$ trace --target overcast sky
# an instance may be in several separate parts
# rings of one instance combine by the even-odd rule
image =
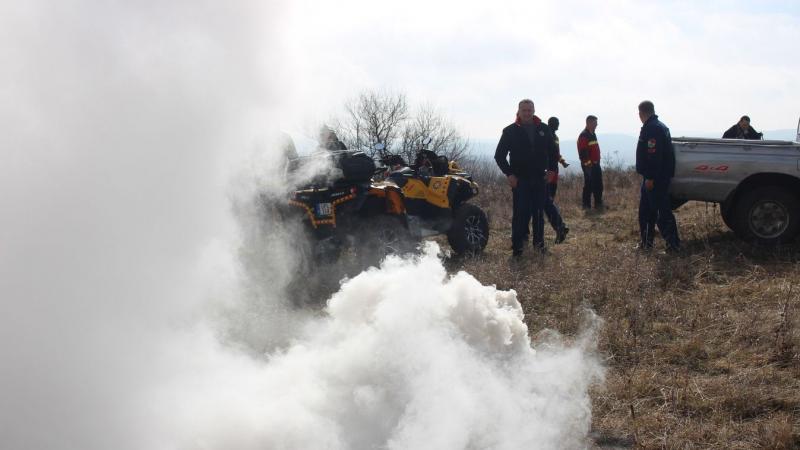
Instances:
[[[341,102],[364,89],[391,89],[407,93],[412,104],[431,103],[439,107],[469,138],[494,138],[513,117],[517,101],[526,96],[532,98],[541,117],[560,116],[562,133],[581,130],[585,116],[591,113],[600,117],[599,132],[638,134],[637,103],[651,98],[663,120],[676,132],[725,130],[744,114],[750,115],[757,129],[794,129],[800,116],[800,62],[797,45],[800,40],[800,1],[667,1],[641,2],[632,0],[543,2],[539,1],[492,2],[408,0],[401,2],[347,0],[334,2],[297,1],[288,7],[286,45],[290,56],[292,100],[308,106],[304,118],[293,113],[282,126],[290,128],[305,120],[319,120],[336,113]]]
[[[562,140],[579,129],[588,113],[600,116],[600,133],[638,133],[636,104],[649,97],[672,130],[724,130],[746,112],[758,129],[794,128],[800,111],[797,43],[800,39],[798,2],[668,2],[643,4],[628,1],[492,4],[488,2],[356,1],[319,2],[156,0],[0,0],[0,400],[0,440],[5,448],[48,449],[68,447],[86,449],[188,448],[172,444],[219,423],[241,442],[249,437],[238,425],[214,420],[232,410],[234,419],[253,410],[215,408],[216,389],[203,388],[204,373],[231,387],[235,398],[259,399],[241,393],[227,375],[252,373],[216,347],[183,332],[209,301],[238,298],[236,255],[239,228],[231,215],[231,197],[249,199],[264,191],[275,164],[264,158],[270,128],[301,130],[338,112],[343,101],[366,89],[392,89],[406,93],[413,104],[436,104],[469,138],[491,139],[512,120],[519,98],[532,97],[541,116],[558,115],[562,120]],[[208,400],[200,391],[211,393],[206,415],[194,416],[191,399]],[[174,415],[164,402],[187,406],[187,413]],[[244,418],[242,427],[261,429],[261,422]],[[263,258],[283,267],[287,258]],[[265,287],[275,290],[274,278],[266,277]]]

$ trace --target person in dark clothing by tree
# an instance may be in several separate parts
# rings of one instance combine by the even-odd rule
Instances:
[[[297,169],[297,162],[298,154],[293,140],[290,135],[284,132],[280,132],[277,142],[281,156],[279,159],[279,172],[285,176],[289,173]]]
[[[645,250],[652,249],[656,224],[660,233],[665,240],[667,252],[674,252],[680,250],[680,242],[676,221],[671,209],[669,194],[669,187],[675,172],[675,161],[674,150],[669,129],[659,119],[655,112],[653,102],[643,100],[638,107],[640,119],[643,124],[641,129],[636,151],[636,171],[643,176],[639,209],[640,240],[639,248]]]
[[[558,182],[558,164],[554,164],[554,168],[555,176],[553,176],[551,181],[547,183],[547,196],[545,200],[544,211],[550,224],[556,233],[555,243],[558,244],[565,240],[569,229],[564,222],[559,210],[555,203],[554,199],[556,194]],[[557,161],[565,168],[569,165],[560,154],[560,144],[559,139],[556,133],[559,127],[559,119],[556,117],[549,117],[548,123],[553,139],[553,149],[548,159]]]
[[[495,160],[502,172],[506,175],[512,191],[513,212],[512,223],[512,250],[514,256],[520,256],[527,238],[529,224],[533,217],[533,245],[539,252],[546,253],[544,242],[544,216],[543,211],[546,195],[546,181],[553,180],[556,161],[550,159],[554,145],[550,129],[534,115],[534,102],[528,98],[519,102],[516,121],[504,128],[495,153]]]
[[[750,118],[744,114],[738,123],[734,125],[725,132],[722,137],[724,139],[744,139],[757,140],[762,139],[764,133],[760,133],[750,126]]]
[[[319,139],[320,147],[329,150],[333,151],[340,150],[346,150],[347,148],[345,144],[341,141],[333,130],[327,126],[323,125],[320,131],[320,135]]]
[[[599,209],[603,208],[603,191],[602,170],[600,164],[600,149],[595,132],[598,122],[598,118],[593,115],[589,115],[586,119],[586,126],[579,136],[577,143],[578,151],[584,176],[584,185],[582,195],[582,205],[584,209],[591,209],[591,198],[594,197],[595,208]]]

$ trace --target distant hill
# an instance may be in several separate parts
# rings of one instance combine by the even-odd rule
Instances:
[[[619,165],[626,166],[635,164],[635,150],[638,137],[624,134],[598,134],[598,139],[601,149],[602,157],[608,165]],[[496,150],[497,142],[497,138],[492,139],[470,139],[470,143],[474,151],[478,155],[484,155],[488,157],[492,156]],[[570,138],[560,137],[561,141],[561,148],[562,156],[570,163],[577,163],[578,159],[577,146],[576,147],[577,135],[574,139]]]
[[[635,150],[638,136],[618,133],[598,133],[598,139],[606,166],[627,166],[635,164]],[[498,138],[469,138],[470,146],[476,155],[488,157],[493,156],[498,142]],[[578,160],[576,145],[577,136],[573,137],[560,136],[562,155],[571,163]],[[307,154],[317,150],[318,143],[313,139],[298,133],[292,133],[299,154]],[[782,129],[778,130],[767,130],[763,131],[765,139],[794,141],[796,137],[796,130],[790,129]],[[687,132],[673,132],[673,136],[681,136],[715,138],[721,136],[721,132],[704,132],[691,131]]]
[[[606,166],[630,166],[635,164],[635,152],[638,136],[613,133],[598,133],[598,139]],[[497,138],[490,139],[469,139],[475,154],[489,157],[494,154],[497,143]],[[560,135],[562,156],[570,163],[578,161],[576,143],[577,137],[571,139]],[[797,130],[787,129],[763,131],[765,139],[795,141]],[[673,133],[673,136],[702,137],[712,138],[721,137],[721,133],[705,132],[684,132],[680,133]]]
[[[783,140],[794,141],[797,137],[797,130],[787,129],[780,130],[767,130],[763,131],[765,139],[776,140]]]

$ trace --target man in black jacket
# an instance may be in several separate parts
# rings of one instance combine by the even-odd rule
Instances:
[[[760,140],[764,134],[758,132],[750,126],[750,118],[746,115],[741,117],[739,122],[727,130],[722,137],[724,139],[741,139]]]
[[[553,152],[554,143],[549,128],[534,115],[534,105],[532,100],[526,98],[519,103],[516,122],[504,128],[495,153],[495,160],[503,173],[507,176],[509,184],[512,189],[513,210],[512,225],[512,248],[514,257],[521,255],[528,233],[528,225],[533,217],[533,247],[544,254],[545,250],[544,239],[544,218],[543,209],[546,193],[546,181],[552,180],[556,161],[550,161],[549,155]]]
[[[669,129],[658,118],[655,112],[653,102],[643,100],[638,107],[640,120],[643,124],[641,129],[636,152],[636,171],[643,176],[639,209],[640,240],[639,248],[645,250],[652,249],[656,224],[660,233],[665,240],[667,252],[674,252],[680,250],[680,243],[676,221],[671,209],[669,197],[669,187],[675,172],[675,161],[674,150]]]

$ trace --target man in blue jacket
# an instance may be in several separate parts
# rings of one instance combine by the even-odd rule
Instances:
[[[639,248],[647,250],[652,248],[655,234],[655,226],[657,225],[660,233],[666,242],[667,253],[679,251],[680,247],[677,224],[671,209],[669,197],[669,186],[675,171],[675,161],[674,150],[669,129],[660,121],[655,113],[654,104],[650,101],[642,101],[638,107],[640,120],[643,124],[641,129],[636,152],[636,171],[643,176],[639,209],[640,239]]]
[[[514,256],[521,256],[528,234],[528,226],[533,217],[533,246],[537,251],[545,253],[544,238],[544,215],[543,210],[546,193],[546,181],[551,181],[555,175],[554,171],[557,160],[550,161],[550,156],[555,151],[552,135],[547,125],[534,115],[534,102],[528,98],[519,102],[516,121],[504,128],[495,153],[495,160],[502,172],[506,175],[512,191],[513,210],[512,223],[512,250]]]

